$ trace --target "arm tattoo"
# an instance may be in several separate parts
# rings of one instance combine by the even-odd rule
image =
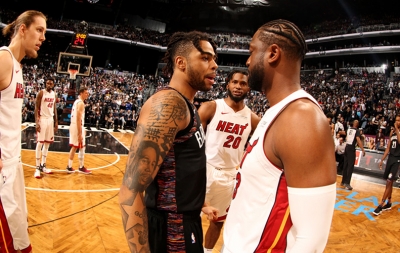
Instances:
[[[153,98],[150,110],[146,112],[144,120],[139,120],[130,148],[127,164],[120,193],[120,205],[124,229],[128,243],[131,252],[149,252],[148,237],[148,223],[147,212],[144,201],[144,191],[153,180],[164,158],[169,151],[176,135],[179,129],[183,127],[182,123],[187,121],[188,115],[188,109],[184,100],[175,92],[166,92],[165,94]]]
[[[173,142],[173,141],[175,137],[177,132],[177,128],[175,127],[170,127],[166,133],[165,133],[161,143],[161,154],[164,158],[166,156],[169,151],[168,145]]]
[[[186,104],[184,100],[178,96],[175,92],[172,92],[154,99],[154,105],[151,110],[149,116],[147,120],[147,126],[146,137],[156,141],[156,142],[160,143],[162,157],[165,157],[178,131],[178,126],[181,121],[186,121],[188,109]]]

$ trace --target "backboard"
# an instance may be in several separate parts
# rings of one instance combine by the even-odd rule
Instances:
[[[78,70],[78,71],[77,75],[84,76],[89,76],[92,62],[92,57],[93,56],[76,54],[64,52],[60,52],[59,55],[58,63],[57,68],[57,73],[67,74],[69,75],[68,69],[74,69]]]

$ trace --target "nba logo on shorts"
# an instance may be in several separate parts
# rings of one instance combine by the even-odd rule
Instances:
[[[192,231],[191,237],[192,241],[192,244],[196,243],[196,240],[194,235]]]

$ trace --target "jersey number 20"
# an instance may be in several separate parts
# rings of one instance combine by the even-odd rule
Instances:
[[[237,149],[239,146],[242,139],[240,136],[236,137],[236,138],[232,135],[230,135],[226,138],[228,139],[224,142],[223,147]]]

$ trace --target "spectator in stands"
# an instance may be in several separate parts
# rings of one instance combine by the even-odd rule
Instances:
[[[361,128],[365,130],[366,131],[368,131],[367,128],[369,121],[369,114],[367,113],[365,113],[362,117],[360,121],[361,121]]]
[[[385,127],[383,126],[381,126],[378,131],[378,132],[375,137],[375,141],[376,149],[378,150],[380,149],[381,139],[383,139],[384,141],[385,137],[383,132],[385,129]]]
[[[367,145],[367,148],[371,150],[376,150],[375,139],[376,138],[371,138],[373,137],[369,138],[369,141]]]
[[[361,128],[359,128],[360,134],[360,139],[363,145],[363,147],[366,147],[366,137],[364,133],[364,130]]]
[[[386,147],[387,147],[385,143],[385,138],[381,138],[380,140],[379,138],[379,144],[377,150],[381,151],[385,151]]]

